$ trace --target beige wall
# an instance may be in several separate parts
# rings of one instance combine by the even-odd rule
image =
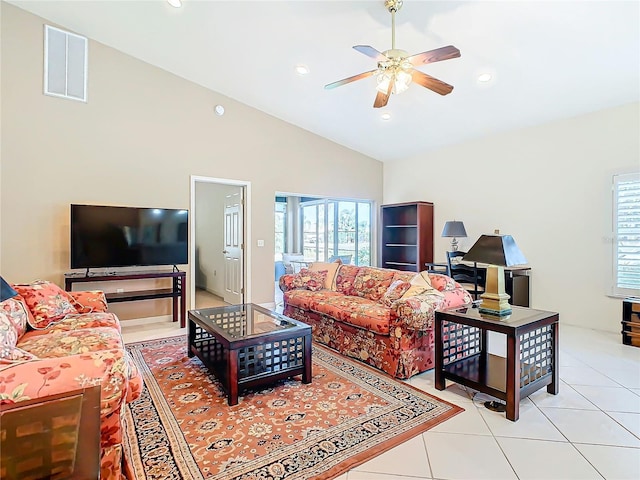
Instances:
[[[88,104],[42,95],[44,19],[2,2],[1,190],[1,274],[11,282],[23,282],[42,277],[62,284],[63,274],[69,267],[69,204],[74,203],[190,208],[190,175],[230,179],[251,182],[251,237],[265,239],[265,248],[250,248],[252,302],[273,302],[273,279],[274,197],[276,191],[290,191],[313,195],[370,199],[380,203],[382,195],[382,167],[381,163],[95,42],[89,44]],[[220,102],[227,110],[223,117],[216,116],[212,108]]]
[[[635,103],[582,116],[490,137],[444,149],[404,161],[384,164],[384,203],[415,200],[433,201],[435,205],[435,260],[444,260],[450,239],[439,238],[444,222],[455,219],[464,221],[469,238],[460,240],[460,250],[467,250],[482,233],[492,233],[494,229],[513,236],[532,268],[532,307],[560,312],[561,322],[616,332],[620,330],[621,300],[607,297],[611,277],[612,174],[640,169],[639,104]]]

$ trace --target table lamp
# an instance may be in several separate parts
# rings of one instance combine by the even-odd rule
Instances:
[[[446,221],[441,236],[442,237],[452,237],[451,246],[451,251],[456,252],[458,249],[458,242],[456,237],[462,238],[466,238],[467,234],[464,225],[462,221]]]
[[[18,292],[13,289],[0,275],[0,302],[2,302],[19,294],[18,293]]]
[[[495,234],[493,235],[482,235],[463,258],[464,261],[483,263],[487,265],[485,292],[481,295],[482,303],[479,312],[495,316],[504,316],[513,313],[508,301],[510,297],[505,291],[505,284],[504,267],[526,264],[527,260],[516,244],[512,236]]]

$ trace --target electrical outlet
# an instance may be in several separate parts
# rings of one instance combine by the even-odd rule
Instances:
[[[262,239],[258,239],[260,240],[257,240],[257,247],[264,247],[265,243],[266,242]]]
[[[116,293],[123,293],[124,291],[124,289],[122,288],[117,288],[116,291]]]

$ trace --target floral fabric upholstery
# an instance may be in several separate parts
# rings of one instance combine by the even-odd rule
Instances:
[[[411,286],[409,282],[401,280],[394,280],[391,284],[383,296],[381,300],[384,306],[390,307],[393,302],[399,299],[408,291]]]
[[[78,313],[72,302],[71,296],[57,285],[47,281],[38,280],[29,284],[15,284],[11,286],[21,295],[33,316],[33,320],[29,319],[31,327],[37,329],[42,328],[46,328],[51,324],[62,319],[69,314],[74,314]]]
[[[398,378],[407,378],[434,367],[434,343],[433,324],[436,310],[470,303],[472,299],[468,292],[449,277],[439,274],[429,274],[429,280],[438,293],[428,290],[421,295],[393,300],[388,307],[382,300],[378,302],[358,296],[355,292],[354,285],[360,266],[342,265],[337,273],[335,291],[324,290],[313,292],[288,288],[290,284],[285,275],[279,281],[284,294],[284,314],[312,326],[312,334],[315,341],[327,345],[343,354],[363,361]],[[415,277],[416,273],[391,271],[390,281],[409,282]],[[345,291],[354,292],[350,295],[342,293]],[[384,273],[391,270],[378,269]]]
[[[385,293],[389,287],[395,273],[391,270],[387,270],[369,267],[361,267],[354,281],[353,289],[358,296],[378,302]]]
[[[336,291],[337,291],[346,295],[356,295],[353,286],[354,288],[355,279],[360,269],[361,268],[353,265],[341,265],[337,272],[335,281],[336,285]]]
[[[317,271],[311,271],[303,267],[297,274],[294,274],[291,280],[291,284],[292,288],[305,288],[311,291],[316,291],[324,288],[325,281],[327,274],[327,270]]]
[[[72,303],[76,309],[78,313],[84,313],[107,312],[107,301],[104,292],[95,290],[97,291],[77,291],[67,292],[71,298]]]
[[[95,313],[72,313],[45,329],[29,330],[17,339],[17,348],[32,357],[18,364],[0,366],[0,403],[14,403],[48,396],[88,386],[101,385],[100,413],[101,419],[101,479],[114,480],[123,480],[122,420],[121,415],[123,404],[139,397],[143,387],[142,377],[124,348],[117,316],[99,309],[106,310],[106,301],[102,306],[104,295],[99,292],[69,292],[69,302],[76,297],[78,302]],[[35,304],[35,310],[40,311]]]

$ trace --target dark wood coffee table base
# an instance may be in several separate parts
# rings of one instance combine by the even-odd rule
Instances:
[[[230,341],[210,326],[202,323],[198,317],[190,311],[188,317],[188,357],[197,356],[220,381],[227,394],[229,406],[238,404],[238,395],[241,390],[272,383],[276,381],[298,375],[302,375],[302,382],[308,384],[312,381],[311,338],[311,327],[306,325],[288,329],[251,336]]]

